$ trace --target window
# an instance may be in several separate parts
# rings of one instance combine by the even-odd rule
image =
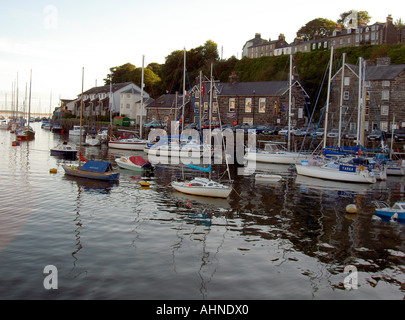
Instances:
[[[388,129],[388,122],[386,121],[381,121],[380,124],[381,131],[385,131],[385,133]]]
[[[389,90],[382,90],[382,100],[389,100]]]
[[[350,77],[345,77],[344,80],[344,86],[349,86],[350,84]]]
[[[385,87],[389,87],[390,85],[390,81],[389,80],[385,80],[382,82],[382,86]]]
[[[218,102],[213,102],[213,111],[211,112],[215,113],[218,113]]]
[[[204,102],[204,113],[208,113],[208,102]]]
[[[126,108],[129,109],[130,109],[130,104],[126,104]]]
[[[388,116],[389,112],[389,106],[384,105],[382,106],[381,107],[381,115],[386,116]]]
[[[266,98],[260,98],[259,101],[259,113],[265,113],[266,105]]]
[[[252,98],[246,98],[245,101],[245,112],[249,112],[248,113],[252,112]]]
[[[235,110],[235,98],[230,98],[229,101],[229,112],[235,112],[236,108]]]

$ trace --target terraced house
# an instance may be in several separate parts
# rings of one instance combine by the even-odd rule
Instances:
[[[391,132],[393,120],[395,115],[395,123],[397,127],[405,127],[405,64],[397,65],[390,65],[390,57],[381,57],[374,61],[367,61],[365,71],[365,131],[369,132],[376,128],[386,132]],[[357,130],[358,115],[359,69],[358,65],[345,64],[345,68],[340,68],[333,78],[328,121],[328,128],[338,128],[340,104],[342,106],[342,126],[348,130]]]

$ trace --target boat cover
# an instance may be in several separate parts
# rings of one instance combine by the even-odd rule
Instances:
[[[107,171],[110,167],[111,166],[111,162],[107,161],[97,161],[89,160],[82,166],[81,166],[80,170],[91,171],[103,173]]]
[[[140,156],[131,156],[130,158],[129,156],[129,160],[136,165],[140,166],[144,166],[143,165],[149,162],[147,161],[142,157]]]

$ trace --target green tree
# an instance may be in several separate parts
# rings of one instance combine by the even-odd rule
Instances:
[[[346,20],[353,12],[357,12],[357,20],[358,24],[362,24],[366,25],[370,22],[371,18],[368,12],[369,11],[361,11],[349,10],[351,11],[344,12],[340,14],[340,18],[337,21],[337,23],[343,25],[346,21]]]
[[[326,19],[322,18],[318,18],[310,21],[305,25],[300,28],[297,32],[297,36],[302,38],[305,41],[310,40],[314,40],[315,36],[326,37],[332,35],[333,32],[336,27],[336,22]]]

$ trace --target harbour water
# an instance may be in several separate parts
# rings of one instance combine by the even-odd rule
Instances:
[[[389,177],[387,181],[369,185],[335,183],[300,177],[288,166],[258,166],[257,170],[279,174],[284,178],[274,183],[259,183],[251,176],[236,175],[236,168],[231,168],[235,190],[227,200],[188,196],[174,191],[170,185],[171,180],[184,174],[191,176],[194,172],[175,165],[158,165],[150,186],[147,190],[140,186],[141,176],[122,169],[119,184],[109,184],[72,178],[65,175],[61,164],[72,162],[50,156],[51,149],[62,137],[40,128],[40,123],[35,123],[36,139],[17,146],[11,146],[15,136],[8,131],[0,130],[0,299],[67,299],[196,300],[349,299],[402,300],[405,295],[405,224],[383,221],[375,215],[373,200],[383,200],[391,203],[404,198],[404,177]],[[135,154],[146,156],[142,152],[116,151],[98,147],[85,147],[84,155],[89,158],[114,160],[117,156]],[[44,285],[46,265],[57,269],[57,289],[47,289]],[[358,214],[346,214],[345,207],[352,203],[357,204]],[[57,168],[57,173],[50,173],[50,168]],[[217,166],[217,173],[224,168]]]

